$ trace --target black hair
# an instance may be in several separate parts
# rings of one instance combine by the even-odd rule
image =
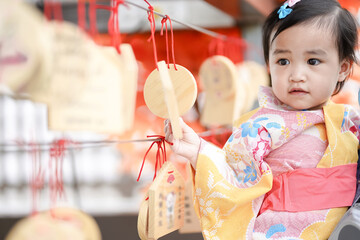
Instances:
[[[292,12],[283,19],[279,19],[278,13],[279,8],[275,9],[267,18],[263,26],[263,44],[264,58],[267,65],[269,62],[269,53],[271,44],[278,35],[283,31],[295,25],[306,23],[314,23],[319,25],[328,27],[332,32],[335,38],[335,43],[337,47],[340,61],[345,59],[352,63],[357,62],[355,50],[358,44],[358,37],[356,20],[349,11],[341,7],[341,6],[337,0],[301,0],[291,7]],[[344,85],[345,81],[337,82],[337,84],[333,95],[337,94]]]

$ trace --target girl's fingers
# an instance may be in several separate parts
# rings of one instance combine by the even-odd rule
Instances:
[[[173,142],[173,134],[169,132],[168,131],[165,135],[165,140],[171,143]]]
[[[171,134],[170,131],[166,130],[165,133],[165,139],[168,140]]]
[[[167,126],[168,131],[171,133],[172,133],[172,127],[170,121],[168,121]]]
[[[171,125],[169,119],[167,119],[164,121],[165,127],[164,125],[165,138],[167,141],[172,142],[173,139]]]
[[[186,124],[180,116],[180,125],[182,129],[183,133],[195,133],[193,129]]]

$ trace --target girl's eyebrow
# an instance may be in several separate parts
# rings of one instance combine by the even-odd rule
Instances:
[[[316,55],[326,55],[326,51],[325,51],[321,49],[315,49],[307,51],[306,52],[306,53]]]
[[[290,50],[280,49],[275,49],[273,52],[274,55],[287,53],[291,53],[291,51]]]
[[[314,49],[306,51],[307,54],[318,55],[326,55],[326,51],[325,51],[321,49]],[[290,50],[282,49],[275,49],[273,52],[274,55],[287,53],[291,53],[291,51]]]

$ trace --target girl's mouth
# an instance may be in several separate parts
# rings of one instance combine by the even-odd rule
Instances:
[[[288,92],[293,95],[298,95],[307,94],[308,92],[302,89],[296,88],[292,89]]]

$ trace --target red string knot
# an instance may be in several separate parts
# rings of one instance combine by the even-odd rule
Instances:
[[[143,168],[146,158],[146,157],[150,151],[153,145],[156,143],[158,148],[157,147],[156,158],[155,167],[153,180],[155,179],[158,168],[160,169],[163,163],[167,161],[166,157],[166,153],[165,142],[171,145],[173,145],[174,144],[166,140],[164,136],[158,135],[149,135],[146,137],[151,138],[155,138],[154,140],[145,154],[144,158],[143,159],[139,174],[137,180],[138,181],[139,181]]]

